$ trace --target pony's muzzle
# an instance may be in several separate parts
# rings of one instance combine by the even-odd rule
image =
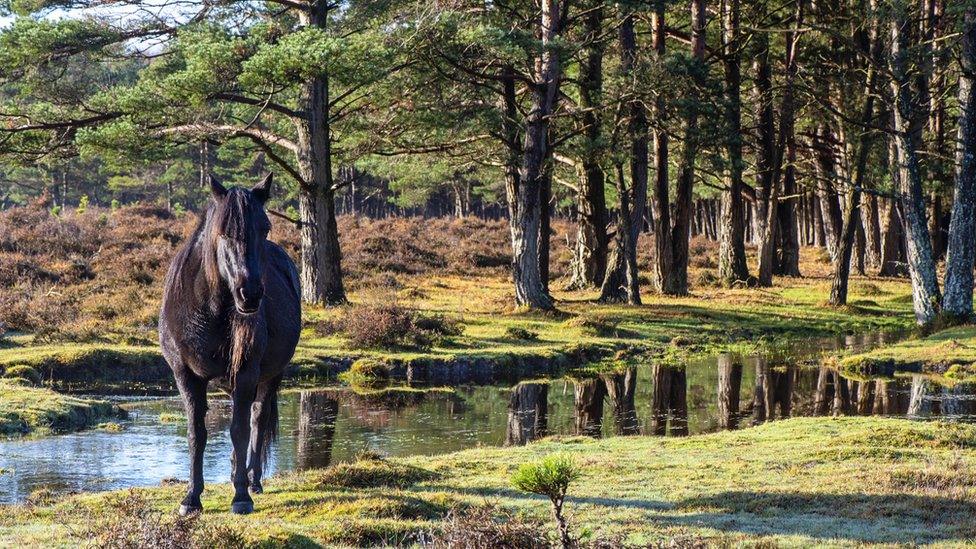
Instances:
[[[254,314],[259,308],[264,294],[264,290],[262,284],[243,284],[237,288],[235,294],[236,307],[239,312],[243,314]]]

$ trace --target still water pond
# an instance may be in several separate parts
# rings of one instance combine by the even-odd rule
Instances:
[[[689,362],[683,370],[646,364],[622,373],[584,380],[559,379],[551,382],[459,387],[453,393],[435,392],[385,398],[365,397],[341,388],[283,392],[281,399],[281,434],[270,459],[269,473],[315,467],[351,459],[364,448],[390,456],[438,454],[483,445],[519,444],[546,434],[580,434],[603,437],[623,434],[678,435],[744,427],[775,418],[805,415],[870,414],[921,417],[944,416],[962,420],[976,417],[976,387],[961,385],[946,390],[917,377],[888,382],[846,380],[814,360],[824,351],[846,348],[860,350],[886,343],[887,335],[871,335],[805,342],[779,359],[723,356]],[[93,431],[38,439],[0,441],[0,504],[24,501],[34,490],[47,489],[60,493],[158,485],[164,478],[186,479],[188,459],[184,424],[159,422],[160,414],[183,413],[179,398],[122,399],[131,416],[122,432]],[[208,482],[226,482],[230,473],[229,400],[212,400],[208,420],[209,437],[204,468]]]

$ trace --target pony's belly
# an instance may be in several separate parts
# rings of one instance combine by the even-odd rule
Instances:
[[[194,374],[199,378],[209,380],[222,377],[226,377],[229,370],[229,359],[218,360],[197,356],[192,359],[187,361],[187,365]]]

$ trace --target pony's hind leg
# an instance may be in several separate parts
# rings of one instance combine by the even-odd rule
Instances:
[[[281,375],[258,386],[256,397],[251,409],[251,435],[249,449],[248,465],[250,480],[250,491],[255,494],[263,493],[263,488],[261,482],[263,470],[266,465],[271,443],[276,438],[278,419],[278,392],[281,380]]]
[[[177,384],[184,402],[184,406],[187,417],[187,431],[190,460],[190,475],[188,491],[179,508],[179,514],[184,515],[202,511],[203,507],[200,498],[204,487],[203,470],[203,456],[207,440],[207,434],[205,419],[207,409],[206,394],[207,382],[188,371],[184,371],[181,375],[176,376]]]

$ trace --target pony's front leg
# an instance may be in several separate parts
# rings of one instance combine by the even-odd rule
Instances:
[[[205,418],[207,410],[206,393],[207,383],[188,371],[184,371],[182,375],[176,376],[178,387],[184,402],[184,406],[187,417],[187,432],[191,466],[188,491],[179,508],[180,515],[186,515],[203,510],[200,497],[204,488],[203,469],[203,456],[207,441],[207,432],[205,422]]]
[[[258,377],[257,368],[247,368],[247,371],[242,371],[238,373],[232,393],[232,416],[230,430],[233,448],[232,455],[232,481],[235,491],[231,506],[231,512],[238,514],[247,514],[253,511],[253,501],[248,492],[247,463],[247,456],[250,439],[250,418],[252,405],[255,399]]]
[[[277,433],[278,413],[278,390],[283,376],[279,376],[258,386],[255,400],[252,407],[251,416],[251,434],[248,464],[250,475],[250,489],[253,494],[259,494],[263,492],[263,487],[261,481],[270,446]]]

